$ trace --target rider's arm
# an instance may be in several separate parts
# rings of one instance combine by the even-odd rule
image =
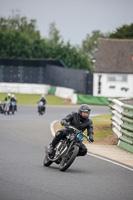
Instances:
[[[87,134],[88,136],[93,138],[93,122],[90,118],[89,120],[89,123],[87,129]]]
[[[43,104],[44,106],[47,102],[46,99],[42,99]]]
[[[39,99],[40,100],[36,102],[38,103],[43,99]]]
[[[62,119],[60,123],[61,123],[62,126],[64,126],[68,124],[68,122],[70,122],[71,121],[73,117],[72,114],[67,115],[65,118]]]
[[[47,104],[47,100],[45,98],[45,104]]]

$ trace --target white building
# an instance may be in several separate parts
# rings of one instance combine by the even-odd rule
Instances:
[[[120,39],[99,39],[98,44],[98,49],[96,53],[96,59],[94,72],[93,83],[93,96],[117,97],[133,97],[133,40],[125,39],[124,40]]]

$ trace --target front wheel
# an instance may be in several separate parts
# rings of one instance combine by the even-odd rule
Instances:
[[[13,105],[12,109],[12,113],[14,116],[15,109]]]
[[[69,168],[69,167],[73,162],[77,156],[79,151],[79,146],[74,145],[73,147],[72,145],[72,147],[66,156],[65,154],[64,157],[63,157],[59,167],[60,167],[60,171],[64,171]]]
[[[46,166],[50,166],[52,163],[53,162],[49,160],[47,155],[46,155],[43,161],[43,165]]]

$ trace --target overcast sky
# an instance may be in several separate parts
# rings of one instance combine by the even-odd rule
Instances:
[[[83,39],[85,39],[87,34],[91,34],[92,30],[99,30],[103,33],[116,31],[116,28],[120,27],[125,24],[130,25],[133,21],[133,0],[0,0],[0,17],[6,17],[11,16],[12,10],[15,10],[15,13],[20,14],[21,17],[24,16],[28,19],[37,19],[37,28],[40,32],[42,37],[48,37],[48,32],[50,23],[55,22],[56,24],[56,28],[60,31],[60,35],[61,35],[65,42],[70,41],[71,44],[74,45],[76,44],[81,45]]]

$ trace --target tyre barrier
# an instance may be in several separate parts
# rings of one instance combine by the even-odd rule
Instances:
[[[109,98],[108,101],[109,101],[109,105],[111,113],[112,127],[113,132],[117,135],[119,139],[118,142],[118,146],[132,153],[133,153],[133,106],[122,102],[122,99],[113,99]]]

